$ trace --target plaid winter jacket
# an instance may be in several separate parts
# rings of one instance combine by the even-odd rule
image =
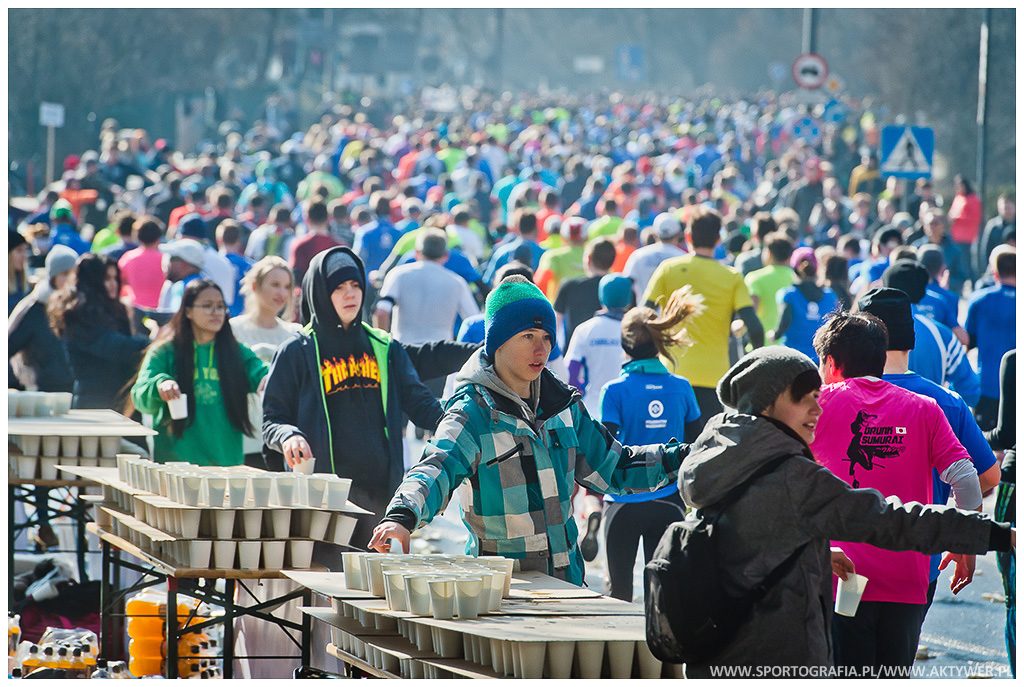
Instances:
[[[503,384],[480,351],[469,360],[458,378],[461,384],[447,405],[446,412],[421,461],[408,472],[388,508],[385,520],[397,522],[411,530],[429,522],[444,509],[459,486],[463,518],[471,534],[466,551],[473,555],[498,555],[518,559],[547,559],[548,573],[579,585],[584,580],[583,559],[577,547],[578,531],[573,517],[571,501],[574,482],[600,493],[622,494],[657,490],[673,482],[687,447],[682,444],[623,447],[584,408],[579,394],[546,370],[534,385],[535,411]]]

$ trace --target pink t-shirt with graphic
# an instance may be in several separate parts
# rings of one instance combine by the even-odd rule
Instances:
[[[935,401],[873,377],[863,377],[823,386],[820,399],[822,411],[811,448],[816,459],[855,488],[875,488],[886,497],[895,496],[902,502],[930,503],[932,495],[932,467],[942,472],[952,464],[969,456],[954,434],[945,416]],[[832,545],[840,547],[855,564],[856,572],[867,577],[868,581],[862,600],[914,604],[926,604],[928,581],[928,555],[906,551],[891,551],[862,543],[832,541]]]

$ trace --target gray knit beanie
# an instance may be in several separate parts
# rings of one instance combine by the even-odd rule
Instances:
[[[789,388],[800,375],[810,371],[817,372],[817,368],[810,358],[798,351],[784,346],[765,346],[747,354],[728,370],[718,384],[717,393],[722,404],[745,414],[759,414],[772,404],[781,393]]]

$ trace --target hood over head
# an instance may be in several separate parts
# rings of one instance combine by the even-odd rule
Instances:
[[[360,304],[360,314],[365,301],[366,283],[365,268],[359,256],[348,247],[339,246],[328,249],[319,253],[311,260],[302,282],[301,316],[304,323],[312,323],[315,329],[334,329],[342,325],[331,301],[331,293],[341,283],[349,279],[354,279],[360,283],[363,291],[363,299]]]
[[[682,463],[679,473],[679,490],[686,504],[697,509],[712,505],[721,499],[732,489],[743,483],[765,464],[784,455],[802,454],[811,459],[810,449],[797,435],[780,423],[758,416],[728,412],[712,417]]]

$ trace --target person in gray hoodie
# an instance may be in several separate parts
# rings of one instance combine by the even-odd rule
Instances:
[[[727,592],[737,597],[756,585],[800,547],[804,547],[795,564],[759,601],[732,640],[707,664],[685,666],[687,677],[727,677],[724,667],[749,667],[751,677],[843,677],[842,669],[834,668],[831,629],[833,601],[832,573],[844,579],[855,570],[842,553],[830,554],[829,540],[860,541],[886,548],[931,553],[946,551],[977,554],[992,550],[1008,550],[1015,540],[1015,530],[984,515],[944,507],[888,501],[875,489],[853,489],[814,459],[809,448],[821,410],[817,400],[821,380],[813,361],[795,350],[777,346],[755,350],[736,363],[721,380],[716,391],[727,411],[712,418],[683,461],[679,477],[680,492],[688,508],[709,508],[771,460],[790,455],[778,468],[754,481],[740,498],[725,510],[716,532],[720,571]]]

